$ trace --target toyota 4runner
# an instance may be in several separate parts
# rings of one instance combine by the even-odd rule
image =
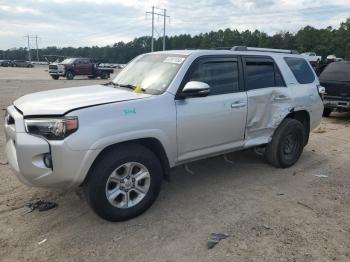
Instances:
[[[322,92],[324,91],[309,63],[301,56],[292,51],[241,47],[235,47],[230,50],[190,50],[158,52],[140,55],[129,63],[112,82],[106,84],[46,91],[23,96],[8,107],[5,122],[7,159],[22,183],[32,186],[70,188],[82,186],[88,202],[98,215],[110,221],[121,221],[137,216],[150,207],[160,191],[163,178],[167,179],[171,168],[188,162],[249,148],[257,148],[274,167],[285,168],[292,166],[299,158],[308,140],[310,131],[319,125],[323,113]]]

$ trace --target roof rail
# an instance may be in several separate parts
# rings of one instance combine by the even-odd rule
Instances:
[[[235,46],[230,49],[233,51],[249,51],[266,52],[280,53],[291,54],[299,54],[299,52],[294,50],[277,49],[265,48],[250,47],[244,46]]]
[[[213,50],[230,50],[233,48],[231,47],[216,47],[212,48],[209,49]]]

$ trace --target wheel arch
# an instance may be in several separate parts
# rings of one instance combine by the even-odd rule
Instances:
[[[65,77],[68,72],[72,72],[74,76],[75,74],[75,72],[73,68],[69,68],[65,70],[65,74],[64,75]]]
[[[310,115],[308,111],[306,110],[302,110],[294,111],[293,109],[293,111],[288,114],[287,114],[285,118],[291,118],[297,120],[302,123],[305,129],[306,137],[306,139],[304,145],[307,145],[309,140],[310,126]]]
[[[139,144],[143,146],[144,146],[150,150],[156,155],[160,162],[163,170],[163,178],[167,181],[171,180],[170,179],[170,167],[169,160],[163,145],[158,139],[151,137],[146,137],[148,138],[143,138],[130,140],[116,143],[106,146],[96,157],[88,170],[87,174],[81,185],[84,185],[89,179],[91,171],[99,160],[104,157],[104,155],[114,150],[120,146],[128,144]]]

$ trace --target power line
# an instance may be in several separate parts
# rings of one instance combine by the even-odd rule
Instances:
[[[30,63],[32,59],[31,54],[30,39],[35,39],[36,51],[36,56],[38,63],[39,61],[39,56],[38,41],[38,37],[39,39],[38,35],[32,36],[28,34],[27,35],[23,37],[27,38],[28,55],[28,59]]]
[[[151,14],[152,16],[152,29],[151,46],[151,52],[155,51],[154,50],[154,30],[155,32],[154,23],[154,16],[157,15],[159,19],[159,17],[163,17],[163,52],[165,49],[165,43],[166,25],[166,19],[168,18],[170,22],[170,16],[166,15],[166,9],[159,8],[154,6],[152,6],[152,12],[146,12],[146,16],[147,14]],[[164,13],[159,13],[155,12],[155,9],[158,10],[162,11]]]

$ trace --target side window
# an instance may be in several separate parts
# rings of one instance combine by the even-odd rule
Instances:
[[[189,81],[199,81],[207,83],[211,89],[210,95],[215,95],[231,93],[239,91],[239,83],[238,66],[238,62],[234,61],[219,61],[217,62],[207,62],[198,64],[190,76]]]
[[[277,67],[277,66],[276,64],[274,69],[275,71],[275,86],[280,87],[286,86],[280,71]]]
[[[253,59],[247,58],[246,61],[247,83],[247,88],[248,90],[257,89],[275,86],[274,65],[273,61],[268,61],[264,59]]]
[[[312,70],[308,64],[305,59],[301,58],[289,57],[285,57],[284,59],[289,67],[293,73],[295,77],[300,84],[308,84],[314,82],[315,78],[315,76]]]
[[[285,86],[283,78],[277,66],[272,59],[264,58],[245,58],[246,65],[247,85],[247,90],[259,89],[263,88],[274,87],[281,87]]]

